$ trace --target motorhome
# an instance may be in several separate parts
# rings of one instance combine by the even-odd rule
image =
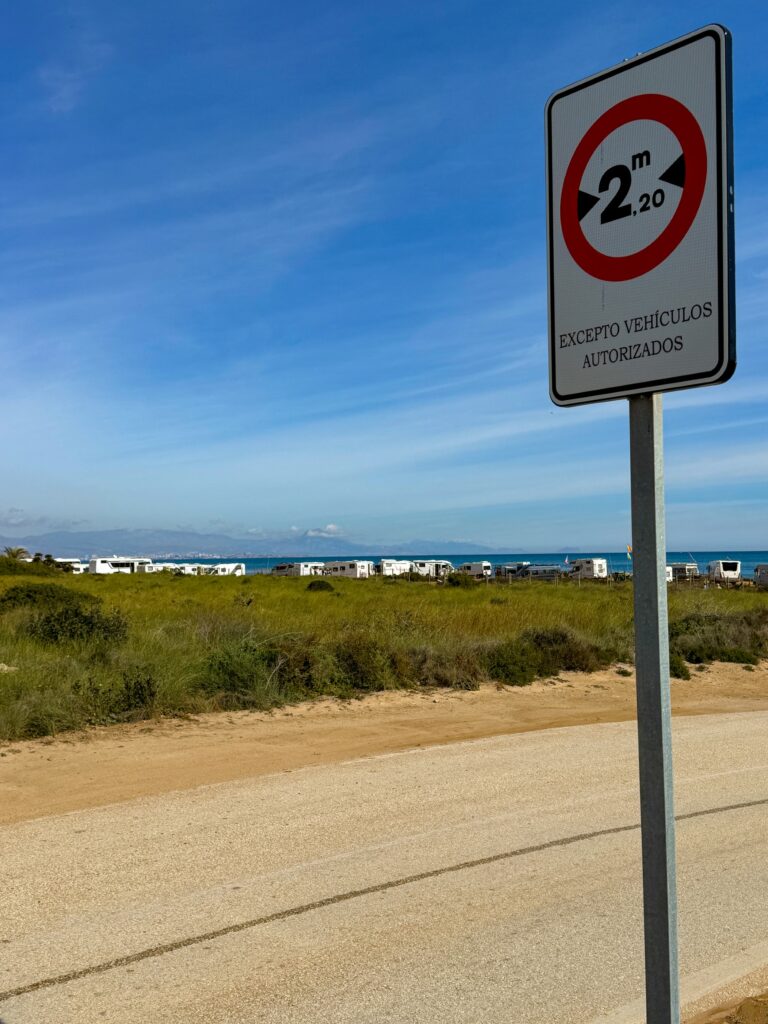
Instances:
[[[492,567],[490,561],[479,561],[475,562],[468,562],[464,563],[458,567],[457,572],[469,575],[477,579],[486,579],[491,577],[492,573]]]
[[[199,575],[208,576],[244,576],[246,571],[244,563],[237,562],[235,563],[218,563],[211,565],[204,564],[199,566]]]
[[[606,558],[583,558],[581,559],[574,559],[571,564],[569,574],[572,579],[608,579],[608,563]]]
[[[737,560],[716,560],[708,563],[708,573],[709,579],[715,582],[728,584],[740,581],[741,577],[741,562]]]
[[[89,572],[89,566],[87,562],[84,562],[79,559],[67,558],[55,558],[54,561],[63,568],[68,567],[66,571],[76,574],[83,574]]]
[[[382,558],[377,567],[377,572],[383,576],[393,577],[407,574],[412,571],[412,562],[409,560],[388,559]]]
[[[372,561],[364,560],[351,560],[347,561],[333,561],[325,563],[323,574],[331,576],[362,579],[368,578],[373,576],[375,572],[375,566]]]
[[[666,565],[665,570],[665,577],[667,583],[674,583],[674,578],[673,569],[671,565]]]
[[[421,575],[437,579],[441,579],[455,571],[453,564],[450,561],[431,559],[425,560],[412,561],[412,571]]]
[[[555,564],[543,564],[537,565],[533,564],[526,567],[520,574],[521,578],[529,579],[550,580],[558,580],[562,573],[561,568]]]
[[[672,571],[673,581],[680,582],[691,581],[699,575],[699,568],[697,563],[671,563],[669,567]]]
[[[129,574],[145,571],[139,568],[153,563],[150,558],[141,558],[113,556],[109,558],[103,558],[97,557],[89,559],[88,572],[98,574],[112,574],[116,573]]]
[[[281,563],[273,567],[271,571],[272,575],[281,576],[307,576],[322,575],[326,563],[318,561],[306,561],[304,562],[289,562]]]
[[[518,578],[522,575],[524,571],[531,563],[526,561],[510,563],[496,566],[495,572],[497,579],[509,579]]]
[[[755,586],[761,589],[768,589],[768,564],[761,563],[755,566],[753,576]]]

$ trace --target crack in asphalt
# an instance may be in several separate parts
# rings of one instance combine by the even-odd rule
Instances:
[[[264,925],[285,920],[351,900],[391,890],[446,875],[489,865],[524,856],[571,845],[602,837],[638,831],[641,824],[635,823],[570,836],[421,872],[378,884],[352,890],[185,938],[157,945],[100,963],[0,992],[0,1001],[6,1000],[96,975]],[[768,804],[767,798],[706,809],[676,816],[677,822],[733,811],[751,808]]]

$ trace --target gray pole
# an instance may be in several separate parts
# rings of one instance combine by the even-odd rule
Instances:
[[[669,670],[662,422],[662,395],[652,394],[629,398],[635,645],[643,875],[646,1006],[646,1024],[679,1024],[679,997],[675,847]]]

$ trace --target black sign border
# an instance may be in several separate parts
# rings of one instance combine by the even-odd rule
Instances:
[[[676,390],[725,383],[736,370],[734,209],[733,198],[732,77],[732,57],[731,34],[722,24],[707,27],[554,93],[547,103],[546,118],[547,143],[549,334],[550,395],[554,403],[564,406],[614,400],[637,394],[647,394],[659,390]],[[718,225],[718,293],[719,315],[718,362],[711,371],[658,379],[620,387],[610,387],[561,396],[556,387],[556,340],[554,328],[555,279],[554,274],[554,231],[556,226],[552,166],[552,111],[558,100],[673,51],[692,44],[706,37],[714,38],[716,49],[716,106]],[[725,107],[725,182],[723,182],[723,111]],[[724,264],[724,246],[727,246],[727,269]],[[726,286],[728,303],[724,312]],[[726,212],[724,231],[723,204]]]

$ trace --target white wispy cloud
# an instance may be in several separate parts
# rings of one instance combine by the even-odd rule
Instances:
[[[39,67],[37,74],[45,99],[45,104],[53,114],[68,114],[80,103],[87,85],[106,65],[112,54],[112,46],[98,38],[91,29],[78,29],[66,46],[66,51],[58,58]]]

